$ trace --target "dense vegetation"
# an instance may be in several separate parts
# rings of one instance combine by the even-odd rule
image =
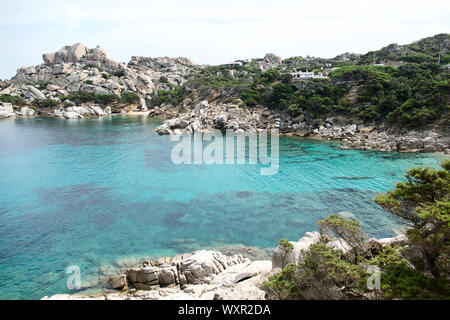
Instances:
[[[329,116],[340,115],[370,121],[386,122],[406,127],[422,127],[447,115],[450,108],[450,79],[448,69],[442,66],[450,59],[442,48],[449,48],[450,37],[445,33],[405,46],[391,45],[379,51],[362,56],[347,54],[332,59],[308,58],[297,57],[285,59],[279,67],[262,72],[255,60],[238,65],[209,66],[191,77],[181,88],[177,87],[164,92],[160,91],[152,97],[150,105],[155,106],[165,103],[178,104],[194,90],[198,91],[200,96],[211,97],[213,93],[225,102],[239,97],[247,107],[262,105],[272,109],[288,112],[294,117],[302,115],[307,119],[319,120]],[[312,79],[301,81],[293,81],[289,72],[293,70],[329,71],[330,79]],[[372,65],[374,56],[376,63],[385,62],[386,66]]]
[[[184,88],[179,86],[177,86],[172,88],[172,90],[162,90],[154,92],[151,94],[150,99],[147,99],[146,103],[151,107],[158,106],[164,103],[173,105],[175,106],[182,102],[182,101],[184,97]]]
[[[59,100],[53,99],[34,99],[32,102],[32,107],[39,109],[53,108],[57,106],[62,102],[69,105],[68,100],[78,105],[84,103],[94,103],[105,106],[118,103],[125,104],[135,104],[139,102],[139,97],[136,93],[128,91],[123,91],[120,96],[113,94],[97,94],[85,91],[74,91],[65,96],[59,95]],[[21,97],[6,95],[0,95],[0,102],[8,102],[18,106],[27,105],[27,101]]]
[[[401,46],[394,44],[389,45],[377,51],[372,51],[360,57],[357,62],[359,64],[371,64],[375,58],[375,63],[390,61],[420,63],[436,63],[440,62],[441,66],[450,63],[450,55],[443,49],[448,48],[450,42],[448,34],[439,34],[432,37],[428,37],[407,45]],[[441,58],[439,62],[439,54]]]
[[[298,265],[289,264],[278,274],[269,278],[264,286],[269,298],[274,299],[450,299],[449,265],[450,251],[450,201],[449,197],[450,181],[450,159],[442,163],[443,169],[437,170],[429,168],[413,168],[406,173],[406,182],[397,184],[394,190],[378,195],[375,201],[392,213],[404,219],[411,226],[407,230],[407,244],[402,246],[381,245],[376,242],[368,240],[358,221],[334,215],[319,221],[321,239],[319,243],[311,245]],[[380,286],[369,288],[368,284],[374,265],[380,269]],[[347,253],[332,248],[326,244],[339,237],[349,249]]]
[[[26,105],[26,103],[25,99],[22,98],[17,96],[5,95],[0,95],[0,102],[12,103],[14,105],[23,106],[21,105]]]

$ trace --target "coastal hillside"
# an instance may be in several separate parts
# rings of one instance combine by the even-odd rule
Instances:
[[[450,34],[440,34],[409,45],[402,46],[393,44],[375,52],[370,52],[365,55],[346,54],[330,59],[325,59],[310,57],[296,57],[283,60],[272,55],[268,55],[263,59],[241,60],[225,65],[206,67],[194,75],[181,87],[175,87],[168,91],[159,91],[154,93],[150,104],[155,107],[168,103],[175,107],[180,105],[183,100],[197,96],[208,101],[232,102],[244,107],[264,106],[269,109],[287,113],[294,118],[298,117],[319,123],[329,116],[342,116],[356,118],[366,122],[379,121],[408,128],[419,128],[435,124],[441,129],[448,129],[448,116],[450,96],[449,77],[449,57],[446,53],[450,47]]]
[[[449,144],[450,67],[449,62],[450,34],[440,34],[405,45],[392,44],[364,55],[345,53],[330,59],[306,56],[283,59],[273,54],[268,54],[261,58],[240,60],[216,66],[203,66],[195,64],[186,58],[163,58],[133,57],[129,63],[119,63],[111,59],[101,47],[90,49],[79,43],[65,47],[54,53],[43,54],[44,63],[33,67],[22,67],[12,79],[1,82],[0,99],[4,104],[0,113],[1,118],[18,115],[48,115],[63,118],[76,118],[134,111],[149,111],[149,115],[173,119],[156,130],[161,134],[185,133],[229,129],[241,133],[258,129],[277,129],[284,134],[338,140],[348,147],[392,151],[447,151]]]
[[[21,67],[12,79],[1,82],[0,101],[6,102],[19,107],[25,106],[31,108],[38,114],[52,114],[54,110],[60,108],[64,109],[84,104],[91,105],[110,106],[113,112],[119,112],[122,107],[130,105],[127,111],[138,107],[142,110],[146,110],[144,97],[156,90],[169,90],[172,85],[182,85],[191,73],[196,72],[202,67],[185,58],[154,58],[133,56],[128,63],[119,63],[111,59],[101,46],[90,49],[78,43],[71,46],[67,46],[54,53],[43,54],[43,63],[37,66]]]

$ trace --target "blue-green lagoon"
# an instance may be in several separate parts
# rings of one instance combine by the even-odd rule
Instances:
[[[376,237],[391,237],[402,228],[401,223],[373,202],[375,194],[392,188],[408,168],[415,166],[437,166],[444,156],[432,154],[402,154],[339,149],[340,145],[297,138],[280,138],[280,161],[278,175],[261,176],[259,165],[175,165],[169,156],[175,143],[167,136],[158,136],[153,129],[161,123],[144,116],[118,116],[94,119],[64,120],[45,118],[21,118],[0,120],[0,269],[0,299],[39,299],[46,295],[71,292],[66,287],[66,267],[77,264],[81,269],[82,283],[94,285],[99,273],[121,265],[132,258],[169,256],[202,248],[218,248],[230,245],[266,248],[275,247],[281,237],[297,241],[305,232],[317,230],[316,220],[340,211],[352,212],[362,223],[369,235]]]

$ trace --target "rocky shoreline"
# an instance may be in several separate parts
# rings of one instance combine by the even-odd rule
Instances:
[[[155,131],[161,135],[204,133],[231,130],[234,134],[250,134],[266,130],[278,130],[281,136],[302,137],[316,140],[340,142],[341,148],[391,152],[437,152],[450,153],[450,136],[433,130],[425,130],[397,131],[384,125],[357,123],[348,124],[345,119],[333,118],[326,118],[325,122],[319,125],[310,124],[302,118],[293,118],[288,115],[278,113],[263,107],[257,107],[250,109],[239,108],[235,105],[220,105],[210,104],[205,100],[195,106],[192,111],[178,114],[172,109],[156,107],[147,111],[137,111],[150,117],[167,118]],[[132,114],[138,110],[138,104],[127,108],[113,109],[109,106],[102,108],[97,105],[87,104],[80,106],[73,106],[65,108],[57,108],[41,115],[63,119],[79,119],[87,117],[98,117],[110,115],[121,115]],[[10,103],[0,102],[0,118],[8,118],[18,116],[34,116],[38,115],[32,107],[16,107]]]
[[[411,152],[450,152],[450,134],[445,129],[445,123],[421,130],[408,130],[374,122],[365,124],[361,119],[347,119],[340,117],[329,117],[325,119],[311,119],[304,115],[293,117],[284,111],[275,111],[263,106],[246,107],[244,103],[236,97],[233,88],[200,90],[188,85],[185,89],[189,92],[180,100],[172,104],[167,101],[155,106],[147,106],[154,95],[158,96],[159,92],[170,92],[174,87],[186,84],[189,78],[203,70],[206,66],[198,65],[186,58],[171,58],[165,57],[155,58],[134,56],[128,63],[113,61],[101,46],[90,49],[79,43],[65,47],[56,52],[43,54],[43,63],[37,66],[21,67],[13,78],[0,82],[0,96],[7,100],[0,101],[0,118],[40,115],[68,119],[102,116],[112,114],[126,114],[134,111],[149,112],[149,116],[169,119],[155,130],[160,134],[187,134],[207,132],[214,130],[231,130],[238,135],[263,130],[278,129],[281,135],[306,137],[314,139],[337,141],[345,148],[369,150]],[[269,54],[262,59],[253,61],[263,71],[280,65],[282,61],[279,57]],[[100,105],[94,97],[101,98],[115,99],[115,103],[104,102]],[[134,95],[133,102],[120,99],[123,93]],[[80,94],[82,98],[70,100],[74,93]],[[96,101],[87,101],[83,95],[88,95]],[[35,107],[36,101],[41,102],[44,107]]]
[[[237,134],[250,134],[262,130],[269,130],[278,129],[281,135],[305,137],[320,140],[327,140],[340,142],[344,148],[350,148],[366,150],[412,152],[450,152],[450,136],[434,130],[395,130],[383,124],[355,122],[349,122],[349,120],[336,117],[330,117],[320,124],[310,122],[301,117],[293,118],[285,113],[280,113],[263,107],[243,108],[236,104],[216,104],[203,100],[192,107],[188,106],[177,112],[169,106],[157,107],[149,110],[149,116],[161,116],[172,119],[164,121],[155,131],[160,135],[173,134],[188,134],[230,130]]]
[[[168,90],[172,86],[184,84],[189,74],[200,70],[202,66],[195,64],[187,58],[178,58],[160,57],[156,58],[133,56],[128,63],[117,62],[110,58],[102,47],[88,48],[79,42],[70,46],[66,46],[55,52],[42,54],[43,63],[36,66],[24,67],[19,68],[16,75],[11,79],[0,82],[0,96],[8,100],[0,100],[0,119],[21,115],[30,116],[34,115],[51,116],[68,119],[79,118],[87,116],[100,116],[113,113],[122,114],[135,110],[147,111],[146,98],[153,92],[159,90]],[[135,97],[134,102],[103,103],[101,107],[97,102],[89,101],[81,103],[68,99],[71,93],[92,94],[91,98],[96,96],[119,100],[122,93],[132,93]],[[35,107],[36,101],[41,101],[45,107]]]
[[[308,250],[311,245],[320,241],[320,232],[307,232],[304,237],[296,241],[290,241],[293,248],[289,249],[281,244],[273,251],[271,260],[251,260],[240,254],[227,256],[216,250],[200,250],[171,257],[162,257],[154,261],[144,260],[141,265],[124,269],[122,273],[108,277],[109,289],[101,294],[59,294],[43,297],[43,300],[191,300],[263,300],[267,297],[262,285],[272,275],[279,273],[284,266],[290,263],[297,263],[303,259],[304,252]],[[367,241],[379,246],[392,245],[403,245],[407,240],[405,235],[399,235],[393,238],[371,239]],[[342,239],[337,239],[326,244],[336,250],[341,250],[345,253],[350,249]]]
[[[14,106],[10,103],[0,102],[0,118],[9,118],[17,116],[27,116],[25,117],[39,116],[50,117],[62,119],[79,119],[87,117],[98,117],[110,115],[123,115],[134,112],[134,110],[129,110],[122,108],[119,110],[114,110],[114,113],[110,106],[103,108],[98,105],[90,105],[88,104],[80,106],[73,106],[65,108],[57,108],[44,113],[38,113],[32,108],[24,106],[22,107]]]

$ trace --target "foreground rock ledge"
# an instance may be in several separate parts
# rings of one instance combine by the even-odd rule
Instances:
[[[173,300],[181,300],[200,299],[204,300],[217,299],[237,299],[242,300],[246,299],[259,300],[264,299],[265,293],[259,286],[263,283],[272,272],[272,261],[251,261],[241,255],[226,256],[217,251],[209,250],[200,250],[192,253],[179,255],[172,258],[167,257],[159,259],[155,262],[144,261],[141,267],[126,269],[124,274],[110,277],[110,286],[123,291],[104,295],[88,296],[61,294],[42,298],[46,300],[73,300],[84,299],[107,300],[117,299],[124,300],[158,300],[162,299]]]
[[[270,276],[280,272],[281,268],[290,263],[297,263],[303,259],[303,252],[309,250],[309,246],[320,241],[320,234],[316,232],[308,232],[298,242],[290,241],[294,249],[289,251],[281,244],[274,250],[271,261],[266,260],[252,261],[240,255],[226,256],[215,250],[201,250],[176,256],[174,258],[166,257],[161,258],[154,262],[146,261],[139,267],[126,269],[124,274],[109,277],[110,284],[114,289],[123,290],[106,294],[90,295],[83,295],[57,294],[50,297],[46,296],[42,300],[213,300],[265,300],[265,293],[262,289],[262,285]],[[406,240],[405,235],[399,235],[393,238],[373,239],[368,241],[375,241],[382,245],[404,244]],[[337,250],[348,251],[345,243],[338,239],[327,244]]]

